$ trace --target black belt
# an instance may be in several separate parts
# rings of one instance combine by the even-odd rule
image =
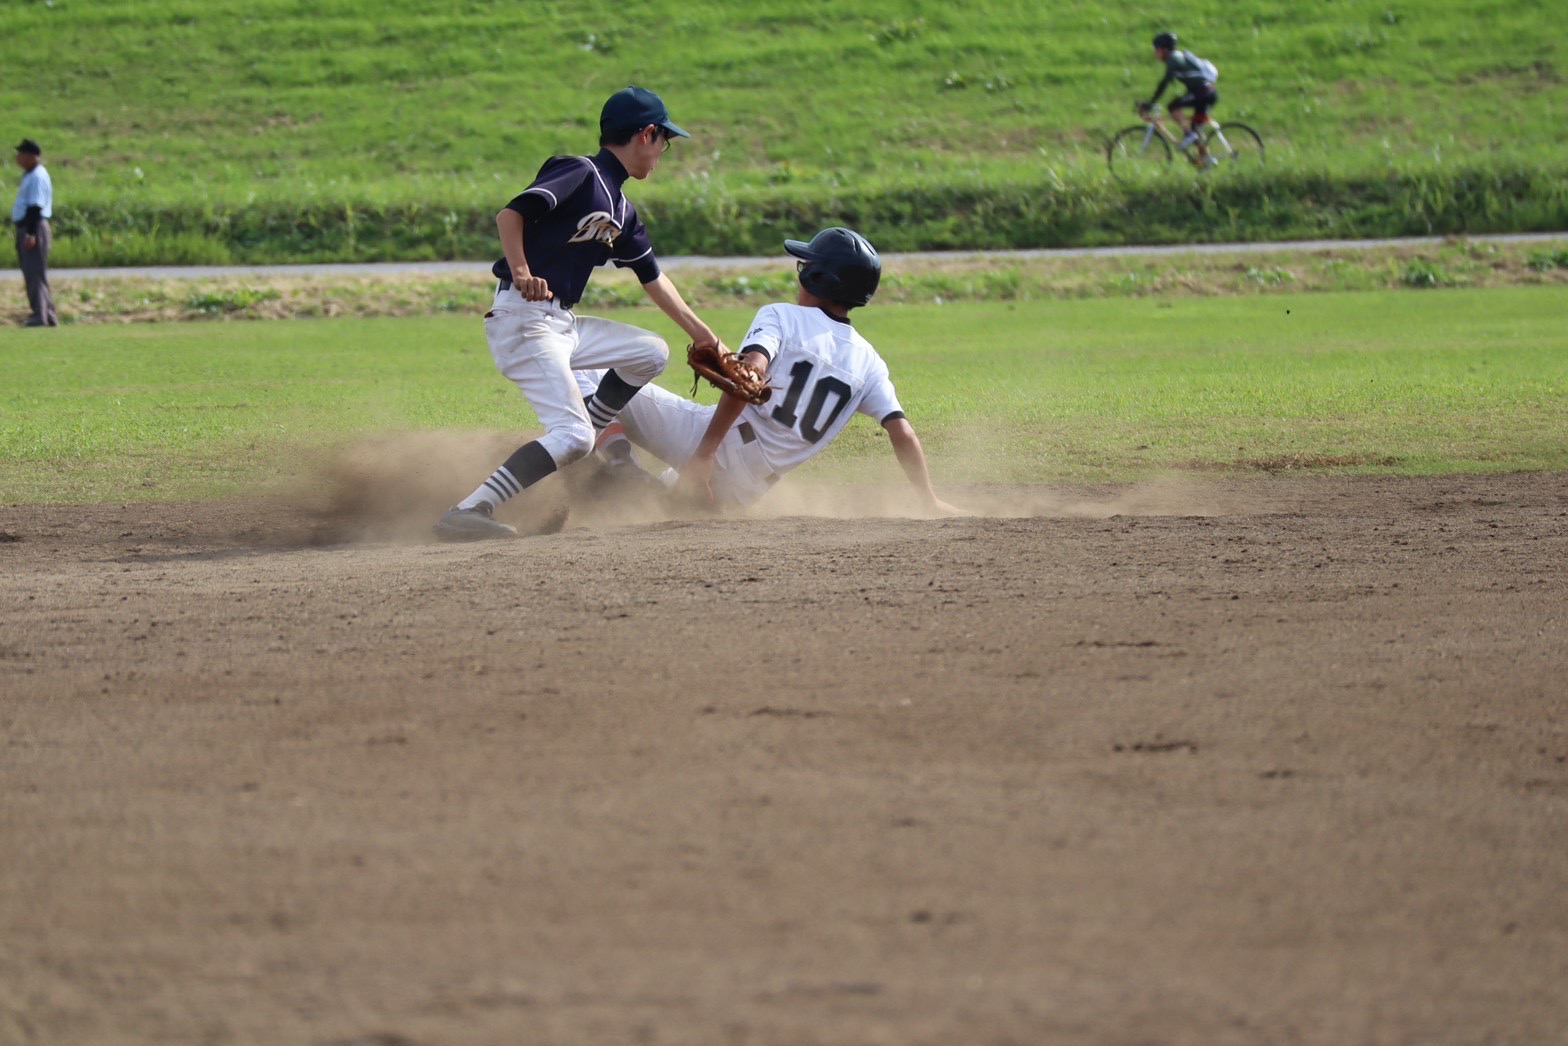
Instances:
[[[501,293],[513,288],[513,283],[507,279],[498,279],[497,293]],[[566,311],[571,311],[576,303],[567,304],[558,302],[559,307]]]

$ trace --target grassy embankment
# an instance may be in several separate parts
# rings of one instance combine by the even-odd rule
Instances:
[[[1305,468],[1418,474],[1568,467],[1568,331],[1563,325],[1561,287],[1486,290],[968,303],[868,309],[858,323],[884,352],[938,471],[948,483],[1124,480],[1176,470],[1247,471]],[[514,389],[494,373],[476,324],[467,316],[226,325],[80,325],[51,332],[0,330],[0,502],[200,499],[266,490],[301,477],[326,451],[384,431],[459,430],[528,431],[535,421]],[[897,474],[876,427],[858,420],[809,470],[819,476],[871,466]],[[739,330],[750,310],[731,306],[710,313],[722,329]],[[688,379],[678,365],[662,381],[683,390]]]
[[[601,98],[631,80],[658,87],[693,134],[637,192],[664,252],[726,254],[770,250],[779,232],[842,220],[865,228],[885,250],[1400,234],[1568,227],[1568,142],[1556,130],[1568,102],[1568,78],[1553,7],[1536,0],[1354,1],[1308,8],[1278,0],[1244,0],[1173,27],[1221,65],[1222,117],[1257,125],[1271,144],[1266,171],[1199,182],[1186,170],[1149,184],[1122,186],[1108,177],[1098,148],[1159,76],[1146,42],[1163,20],[1134,5],[1052,7],[988,0],[959,7],[920,0],[872,0],[850,7],[763,0],[747,5],[659,0],[644,5],[340,0],[326,9],[289,0],[99,0],[0,7],[0,33],[27,42],[29,76],[7,78],[0,95],[15,130],[43,140],[61,201],[55,265],[481,257],[491,253],[492,215],[550,152],[591,150]]]

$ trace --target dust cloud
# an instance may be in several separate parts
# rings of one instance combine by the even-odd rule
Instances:
[[[399,542],[431,540],[431,527],[444,511],[471,492],[498,465],[527,438],[521,435],[490,432],[429,431],[413,433],[388,433],[362,439],[322,461],[292,495],[299,508],[318,518],[317,539],[322,542],[390,541]],[[518,498],[499,509],[496,516],[529,534],[548,529],[567,504],[564,491],[546,486],[524,498]]]
[[[478,484],[529,436],[489,432],[428,431],[386,433],[362,439],[322,460],[294,495],[296,506],[316,517],[316,541],[428,541],[433,521]],[[1249,511],[1232,488],[1185,476],[1165,476],[1134,484],[1045,488],[1028,484],[972,482],[948,464],[939,480],[939,495],[972,516],[999,518],[1107,518],[1115,516],[1196,516],[1229,515]],[[591,459],[573,466],[498,509],[497,516],[528,534],[558,528],[562,513],[571,512],[566,526],[605,528],[714,517],[713,511],[669,497],[656,482],[607,484]],[[786,478],[759,503],[737,514],[740,518],[773,519],[801,516],[839,519],[928,518],[931,514],[904,481],[890,478],[885,462],[827,477],[811,477],[809,466]]]

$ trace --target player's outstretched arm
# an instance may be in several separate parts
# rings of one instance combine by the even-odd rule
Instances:
[[[920,442],[911,424],[904,417],[897,417],[884,423],[884,428],[890,439],[895,454],[906,475],[928,509],[939,515],[964,515],[964,511],[938,498],[932,486],[926,459]]]
[[[712,346],[723,352],[729,351],[708,326],[696,316],[667,276],[661,272],[655,279],[642,285],[647,296],[689,336],[694,344],[700,347]]]
[[[711,504],[714,499],[711,483],[712,472],[718,447],[746,406],[746,400],[727,393],[722,396],[696,449],[689,460],[680,468],[677,490],[690,496],[702,498]],[[769,362],[765,353],[755,351],[741,353],[742,359],[760,373],[766,374]]]

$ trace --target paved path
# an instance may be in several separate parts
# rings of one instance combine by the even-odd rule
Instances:
[[[1389,239],[1290,241],[1260,243],[1198,244],[1000,251],[959,251],[885,254],[883,259],[894,264],[905,258],[918,257],[924,259],[990,257],[1004,259],[1145,256],[1191,254],[1249,254],[1291,251],[1359,250],[1380,247],[1438,245],[1455,238],[1437,236]],[[487,273],[489,261],[437,262],[418,262],[233,266],[150,266],[114,268],[51,269],[51,278],[63,280],[110,278],[205,278],[254,275],[346,275],[369,276],[417,273]],[[721,257],[677,256],[659,258],[665,269],[774,267],[783,263],[783,254],[773,257]],[[1567,232],[1477,235],[1462,238],[1477,242],[1522,243],[1568,240]],[[19,269],[0,270],[0,279],[22,279]]]

